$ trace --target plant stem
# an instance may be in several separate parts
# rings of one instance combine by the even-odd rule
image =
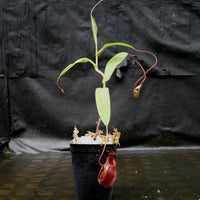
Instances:
[[[103,81],[103,87],[107,86],[106,85],[104,79],[105,81],[105,76],[103,72],[102,71],[98,69],[98,53],[97,55],[98,51],[98,48],[97,35],[95,37],[95,34],[97,34],[97,29],[95,32],[93,29],[93,34],[94,40],[94,42],[96,37],[95,48],[95,64],[97,68],[95,68],[96,72],[100,74],[102,76],[103,80],[102,83]],[[93,16],[92,17],[94,9],[104,0],[101,0],[99,1],[95,4],[91,10],[90,15],[92,20]],[[92,21],[91,22],[92,24]],[[93,25],[92,26],[93,28]]]
[[[108,126],[106,126],[106,136],[108,136]],[[106,142],[107,142],[107,141],[106,140]]]
[[[96,66],[95,71],[101,75],[102,77],[103,88],[107,87],[106,86],[105,75],[102,71],[98,69],[98,53],[97,55],[98,51],[98,43],[96,39],[95,46],[95,64]],[[95,136],[94,139],[95,141],[99,132],[99,127],[101,122],[101,118],[100,117],[97,123]],[[92,17],[94,9],[104,0],[100,0],[99,2],[94,5],[90,13],[91,19],[94,17]],[[94,40],[95,42],[95,36],[93,31]],[[96,32],[97,34],[97,31]]]
[[[97,53],[98,51],[98,47],[96,45],[95,52],[95,62],[98,67],[98,57]]]

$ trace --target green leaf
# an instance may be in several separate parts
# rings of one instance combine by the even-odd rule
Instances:
[[[114,56],[110,59],[106,65],[104,75],[105,73],[105,81],[108,81],[112,75],[117,66],[125,59],[128,54],[129,53],[124,52],[120,52],[122,53],[119,53]]]
[[[134,50],[137,50],[132,46],[131,45],[124,43],[118,42],[116,43],[108,43],[103,46],[97,53],[97,56],[100,56],[107,47],[114,46],[121,46],[128,47]]]
[[[110,97],[109,90],[106,86],[105,88],[96,88],[95,95],[96,103],[98,112],[101,119],[103,123],[107,126],[108,126],[110,119],[111,114]]]
[[[63,76],[63,75],[75,65],[79,63],[83,63],[90,62],[94,67],[95,68],[97,69],[98,68],[95,63],[91,60],[87,58],[81,58],[77,60],[73,63],[69,65],[60,73],[59,77]]]
[[[91,21],[93,36],[95,44],[96,48],[97,46],[97,31],[98,31],[97,27],[96,22],[93,16],[91,14]]]

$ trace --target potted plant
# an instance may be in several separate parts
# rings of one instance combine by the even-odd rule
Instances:
[[[101,200],[99,199],[108,200],[112,199],[113,184],[116,177],[116,165],[115,158],[118,142],[119,144],[120,133],[115,127],[113,134],[110,134],[108,127],[111,115],[110,95],[109,88],[105,85],[110,79],[117,66],[129,55],[138,65],[143,70],[143,74],[135,83],[133,87],[133,94],[136,100],[139,96],[141,88],[146,78],[146,74],[154,67],[157,65],[157,59],[155,55],[148,51],[139,50],[128,44],[120,42],[106,44],[100,49],[98,49],[97,30],[97,25],[93,15],[94,9],[104,0],[100,0],[92,9],[90,13],[91,23],[95,47],[95,61],[85,57],[79,59],[66,67],[60,74],[57,80],[57,86],[64,94],[64,91],[59,84],[59,80],[66,72],[79,63],[89,63],[93,66],[95,71],[102,77],[102,87],[95,90],[95,97],[99,118],[97,123],[95,132],[88,131],[84,136],[78,137],[79,130],[75,127],[72,142],[71,140],[70,148],[72,155],[72,159],[74,172],[75,182],[76,196],[78,200]],[[131,55],[127,52],[120,52],[113,56],[106,64],[104,72],[100,70],[98,64],[99,58],[106,48],[110,47],[112,46],[122,46],[135,51],[152,55],[155,59],[155,63],[147,70],[145,71],[141,64]],[[99,129],[101,121],[105,126],[105,134]]]

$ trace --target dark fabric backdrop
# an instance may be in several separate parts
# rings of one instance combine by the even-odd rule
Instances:
[[[2,0],[0,4],[1,9],[0,16],[0,45],[1,49],[0,60],[0,100],[1,104],[0,111],[0,137],[26,137],[33,135],[41,135],[51,137],[71,138],[74,125],[78,127],[82,133],[88,130],[94,131],[97,118],[97,113],[94,101],[94,94],[95,88],[101,86],[101,78],[95,72],[92,66],[88,64],[79,65],[71,70],[60,82],[66,92],[64,96],[56,87],[56,79],[63,68],[80,57],[94,58],[94,46],[90,24],[89,12],[97,1],[91,0],[59,0],[50,0],[46,1],[34,0]],[[111,93],[112,113],[110,128],[117,127],[122,133],[121,146],[149,143],[151,145],[171,145],[186,144],[200,141],[200,108],[199,103],[200,93],[200,0],[167,0],[163,1],[157,0],[143,0],[139,1],[133,0],[106,0],[95,10],[94,14],[99,30],[99,47],[108,42],[123,42],[131,44],[137,48],[154,52],[157,56],[159,61],[158,65],[149,75],[142,90],[140,100],[133,99],[132,90],[133,84],[141,74],[140,70],[131,62],[121,70],[124,78],[113,77],[108,84]],[[128,49],[111,47],[100,58],[100,67],[103,71],[105,62],[115,53]],[[150,66],[153,60],[150,56],[129,51],[132,55],[136,55],[145,67]]]

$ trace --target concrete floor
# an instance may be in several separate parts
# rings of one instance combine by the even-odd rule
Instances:
[[[182,148],[178,149],[122,149],[118,151],[117,160],[117,167],[118,175],[114,187],[113,200],[140,200],[144,199],[157,200],[200,200],[200,148]],[[0,156],[0,200],[75,200],[75,196],[72,165],[71,160],[71,154],[68,152],[55,152],[53,153],[23,154],[19,155],[9,154],[4,157]]]

